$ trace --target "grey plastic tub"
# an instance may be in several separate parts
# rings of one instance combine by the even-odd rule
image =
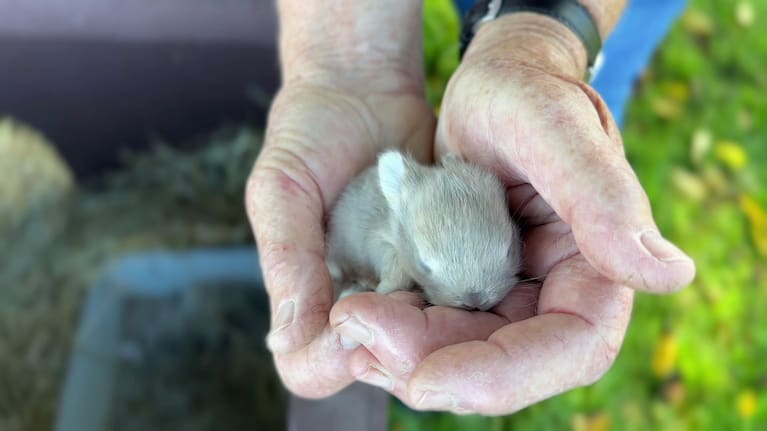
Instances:
[[[254,298],[262,297],[261,320],[266,321],[266,305],[256,253],[251,249],[234,249],[230,250],[204,250],[182,253],[149,253],[124,258],[108,267],[99,281],[90,291],[76,336],[68,374],[60,406],[56,429],[60,431],[90,431],[132,428],[115,422],[115,404],[119,393],[118,376],[128,367],[156,370],[158,366],[146,355],[157,354],[150,349],[157,344],[139,343],[125,335],[125,324],[130,304],[140,300],[147,304],[180,295],[185,291],[203,286],[207,289],[221,289],[224,296],[232,294],[231,285],[253,290]],[[144,329],[149,337],[162,332],[162,326],[174,325],[182,331],[181,337],[200,335],[184,329],[189,323],[180,318],[184,311],[177,308],[198,308],[206,304],[195,304],[186,295],[175,309],[161,312],[165,318],[158,318],[157,313]],[[175,349],[177,356],[189,351],[177,338],[170,349]],[[254,342],[262,345],[265,324]],[[215,294],[206,293],[206,298],[213,298]]]
[[[110,265],[89,293],[75,340],[56,425],[56,431],[91,431],[147,429],[175,430],[242,429],[253,430],[286,428],[292,431],[323,429],[384,431],[388,427],[388,396],[384,391],[358,383],[328,399],[317,401],[293,397],[287,402],[286,395],[274,374],[270,356],[264,347],[264,336],[268,327],[268,309],[256,252],[251,248],[238,249],[204,250],[177,253],[155,252],[126,257]],[[159,376],[185,369],[188,363],[181,354],[179,363],[157,367],[155,355],[190,351],[189,346],[207,345],[193,328],[216,327],[211,312],[195,320],[184,318],[184,310],[195,310],[217,298],[230,300],[225,316],[245,329],[239,338],[239,344],[249,346],[244,351],[257,353],[263,357],[233,379],[238,394],[267,380],[267,390],[260,389],[258,405],[251,405],[249,398],[239,405],[225,406],[200,419],[197,410],[187,415],[184,409],[189,410],[189,394],[162,386],[164,381],[150,382],[160,387],[148,394],[157,402],[168,407],[153,416],[132,405],[120,404],[120,393],[149,370]],[[235,366],[203,362],[203,366],[192,367],[191,381],[200,373],[214,379],[220,374],[228,377]],[[201,350],[209,359],[230,348],[217,342]],[[139,324],[145,343],[137,342],[124,323],[131,320]],[[135,304],[150,304],[147,322],[136,321]],[[228,356],[231,363],[242,364],[241,348]],[[202,406],[223,402],[217,397],[208,397]],[[175,328],[174,336],[162,338],[168,327]],[[209,395],[204,384],[190,387]],[[209,292],[204,295],[189,294],[196,289]],[[263,419],[276,412],[281,418]],[[157,346],[169,348],[158,352]]]

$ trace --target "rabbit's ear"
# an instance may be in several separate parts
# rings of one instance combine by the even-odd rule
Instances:
[[[403,184],[407,169],[403,155],[397,151],[388,151],[381,154],[378,159],[377,167],[380,187],[389,207],[395,215],[399,216],[401,211],[401,200]]]

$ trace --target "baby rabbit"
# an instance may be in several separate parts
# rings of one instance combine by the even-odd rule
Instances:
[[[337,297],[358,291],[373,290],[383,294],[420,287],[426,300],[432,304],[486,311],[498,304],[517,282],[521,264],[521,243],[519,231],[510,217],[504,187],[496,175],[484,168],[461,160],[455,155],[443,157],[441,166],[426,166],[397,151],[387,151],[380,155],[376,164],[366,169],[349,184],[333,208],[329,222],[327,263],[334,282]]]

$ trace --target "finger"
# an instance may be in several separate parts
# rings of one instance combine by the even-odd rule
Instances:
[[[428,304],[421,294],[411,291],[395,291],[387,295],[387,297],[410,305],[418,308],[422,310],[428,307]]]
[[[547,199],[566,223],[570,225],[578,248],[591,265],[607,277],[639,290],[661,293],[677,290],[689,284],[694,277],[695,269],[693,261],[675,246],[662,237],[654,223],[648,198],[626,160],[619,156],[607,154],[600,156],[599,169],[591,169],[596,163],[585,157],[573,157],[569,160],[558,160],[560,166],[538,179],[539,183],[550,183],[540,187],[549,190]],[[554,188],[554,185],[569,177],[570,181]]]
[[[409,373],[401,368],[385,366],[379,358],[366,348],[359,348],[354,351],[349,360],[349,371],[356,380],[385,389],[407,405],[413,407],[407,395],[407,380]],[[535,315],[540,288],[536,285],[531,283],[522,283],[513,289],[509,295],[493,310],[498,314],[506,317],[506,323],[526,319]],[[441,343],[417,345],[421,352],[412,352],[415,361],[419,361],[430,352],[447,345],[451,342],[460,342],[471,338],[466,336],[465,339],[445,340]],[[398,300],[422,309],[424,303],[420,296],[410,292],[394,292],[387,297]],[[377,349],[373,348],[379,355],[390,363],[393,356],[390,352],[381,352]],[[481,339],[493,330],[489,329],[476,335]],[[504,320],[497,320],[502,325]],[[435,339],[427,335],[430,340]]]
[[[301,174],[289,175],[282,170],[267,168],[257,168],[249,180],[246,199],[249,215],[254,231],[266,288],[270,298],[272,313],[271,331],[267,339],[268,346],[274,353],[287,353],[303,347],[319,334],[325,326],[332,301],[332,290],[330,276],[324,262],[324,242],[322,225],[322,205],[317,188]]]
[[[695,273],[694,262],[679,249],[661,236],[654,222],[649,201],[639,181],[624,155],[617,127],[602,100],[591,88],[580,83],[575,83],[581,91],[564,93],[561,102],[564,109],[555,110],[545,122],[563,124],[568,133],[549,134],[551,139],[558,139],[561,143],[553,151],[545,145],[531,145],[528,154],[506,152],[507,159],[522,169],[530,182],[563,220],[571,226],[578,247],[587,260],[601,273],[612,279],[636,289],[659,293],[673,291],[691,283]],[[582,106],[590,103],[595,109],[591,112],[566,108]]]
[[[527,227],[536,226],[560,220],[557,214],[529,183],[521,183],[507,187],[507,199],[513,215],[514,219],[519,220]]]
[[[347,386],[354,381],[354,377],[350,374],[348,366],[349,359],[353,351],[344,349],[340,342],[338,335],[326,324],[321,333],[307,345],[296,351],[286,354],[274,354],[276,368],[283,383],[289,390],[297,395],[307,398],[323,398],[331,395]]]
[[[662,293],[675,290],[685,286],[691,282],[695,272],[694,262],[680,250],[661,236],[653,219],[649,201],[639,181],[625,157],[617,128],[604,102],[591,88],[579,82],[574,82],[582,92],[573,93],[572,106],[581,106],[589,102],[595,108],[591,115],[585,117],[564,112],[557,119],[570,125],[570,139],[564,142],[564,148],[554,153],[542,151],[542,146],[535,148],[533,157],[539,163],[546,160],[546,170],[528,170],[530,181],[546,200],[572,229],[578,247],[590,264],[607,277],[640,290]],[[587,98],[582,103],[576,98]]]
[[[570,227],[561,220],[557,219],[556,221],[531,228],[525,231],[523,240],[525,245],[524,264],[525,273],[532,277],[544,277],[558,264],[576,255],[579,251]]]
[[[272,328],[266,342],[274,354],[276,368],[285,386],[293,393],[306,398],[321,398],[334,394],[355,380],[348,371],[349,351],[343,348],[337,334],[328,326],[328,316],[332,301],[331,281],[324,260],[322,227],[319,222],[322,204],[314,197],[318,194],[307,192],[307,186],[298,184],[300,174],[285,175],[282,171],[268,169],[254,173],[248,186],[248,202],[249,214],[253,223],[266,285],[272,306]]]
[[[254,231],[272,311],[272,329],[267,339],[268,346],[274,353],[287,353],[305,346],[324,328],[332,301],[331,281],[325,262],[323,216],[347,182],[374,157],[374,145],[362,145],[371,140],[367,129],[359,125],[359,117],[342,96],[324,90],[299,88],[280,91],[271,109],[265,147],[260,154],[247,185],[246,200],[249,218]],[[336,158],[338,154],[345,154],[347,161],[339,165]],[[332,145],[321,140],[333,135]]]
[[[534,276],[544,275],[556,264],[580,252],[571,227],[563,222],[555,212],[530,184],[521,184],[509,188],[507,194],[511,207],[518,218],[522,220],[526,228],[524,241],[525,247],[525,255],[524,268],[527,274]]]
[[[562,313],[576,316],[593,328],[593,332],[615,353],[621,344],[630,319],[634,294],[633,290],[612,281],[597,273],[580,254],[575,256],[557,265],[546,278],[539,297],[538,314],[543,315],[553,313]]]
[[[332,151],[319,152],[310,135],[301,129],[301,117],[324,111],[315,109],[284,109],[286,96],[275,102],[266,144],[248,181],[246,193],[246,206],[259,250],[259,257],[271,308],[271,328],[266,344],[273,353],[277,370],[285,386],[296,395],[313,398],[325,397],[341,389],[353,381],[347,367],[349,352],[343,349],[337,336],[328,326],[328,316],[332,301],[332,283],[324,259],[324,233],[322,223],[324,211],[328,204],[324,199],[333,199],[343,185],[343,180],[354,175],[348,171],[357,167],[353,160],[337,171],[329,172],[327,158]],[[318,123],[328,126],[329,121]]]
[[[508,325],[495,332],[487,341],[475,341],[446,347],[428,355],[412,374],[408,387],[408,397],[417,409],[450,410],[458,413],[473,412],[489,415],[508,414],[569,389],[593,383],[605,373],[617,354],[630,317],[632,291],[596,274],[582,257],[575,257],[555,267],[544,284],[539,305],[540,315]]]
[[[403,378],[394,374],[385,367],[370,351],[365,348],[359,348],[352,353],[349,359],[349,371],[356,380],[385,390],[407,404],[407,381]]]
[[[349,358],[348,372],[358,381],[382,388],[397,397],[404,402],[407,401],[405,397],[407,385],[404,379],[391,373],[367,348],[356,348],[361,344],[344,336],[339,335],[342,339],[342,343],[346,349],[353,350]],[[387,295],[388,298],[392,299],[422,310],[426,307],[426,303],[420,295],[414,292],[404,291],[396,291]]]
[[[353,381],[347,367],[349,351],[343,349],[337,336],[328,326],[328,316],[332,301],[332,284],[324,259],[324,233],[322,224],[324,212],[348,179],[363,165],[368,149],[351,151],[350,141],[363,142],[355,132],[341,133],[334,146],[326,145],[324,153],[314,139],[333,128],[332,119],[316,122],[321,125],[313,134],[301,129],[306,122],[319,112],[332,117],[335,109],[282,109],[286,106],[302,106],[285,102],[285,96],[275,102],[266,145],[247,184],[246,199],[248,214],[258,246],[263,275],[271,306],[271,330],[266,343],[274,355],[276,367],[286,387],[300,396],[316,398],[327,396],[341,389]],[[350,159],[336,169],[330,169],[333,152],[347,153]]]
[[[423,310],[415,306],[375,293],[348,296],[333,307],[330,317],[331,326],[341,335],[360,343],[373,354],[386,371],[395,377],[405,380],[421,360],[433,351],[447,345],[477,339],[485,339],[494,331],[509,322],[501,316],[485,312],[472,312],[449,307],[430,307]]]
[[[410,291],[395,291],[386,295],[389,298],[403,303],[410,306],[423,310],[429,306],[426,300],[418,293]],[[352,338],[339,334],[342,343],[346,349],[351,350],[361,345],[361,343]],[[366,292],[363,294],[370,294],[370,292]],[[347,307],[346,304],[341,307]]]
[[[534,317],[537,313],[538,303],[540,292],[540,282],[526,281],[517,284],[505,298],[496,306],[491,311],[496,314],[505,317],[508,323],[512,323]]]

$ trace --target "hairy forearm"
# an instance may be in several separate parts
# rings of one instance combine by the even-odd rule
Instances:
[[[284,81],[306,78],[307,74],[320,75],[325,74],[354,79],[394,72],[413,82],[422,82],[422,0],[336,0],[332,1],[308,0],[278,0],[280,31],[280,58]]]
[[[513,13],[502,16],[482,26],[471,43],[463,61],[503,61],[523,63],[577,79],[583,78],[587,67],[587,54],[584,45],[575,33],[566,26],[553,18],[533,13]],[[581,4],[589,11],[595,21],[603,41],[608,37],[618,20],[626,4],[626,0],[580,0]]]

